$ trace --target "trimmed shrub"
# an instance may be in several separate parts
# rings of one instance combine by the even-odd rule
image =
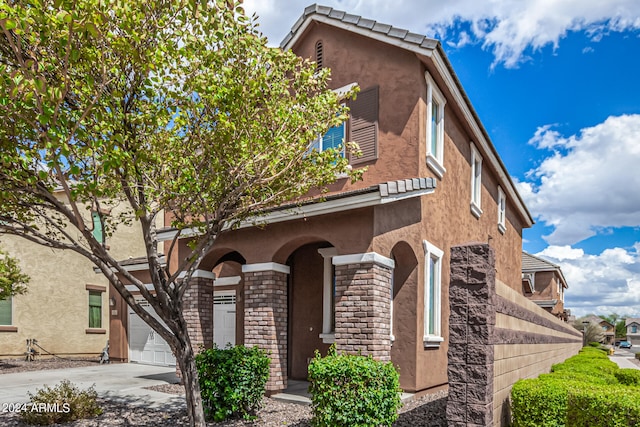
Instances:
[[[46,385],[42,389],[38,389],[35,394],[29,393],[30,402],[20,413],[23,420],[28,424],[47,425],[59,423],[64,423],[79,419],[91,418],[102,414],[102,410],[97,403],[97,394],[93,386],[86,390],[81,390],[68,380],[64,380],[52,388]]]
[[[615,372],[615,376],[619,383],[624,385],[631,386],[640,386],[640,370],[631,368],[629,369],[620,369]]]
[[[257,412],[261,407],[269,374],[270,359],[264,350],[254,347],[235,346],[222,349],[216,347],[202,351],[196,357],[196,365],[198,373],[205,415],[209,419],[217,422],[232,418],[254,419]]]
[[[398,409],[401,405],[398,373],[391,362],[382,362],[360,355],[336,355],[335,347],[331,347],[328,355],[322,358],[317,350],[309,369],[309,375],[313,417],[312,424],[317,427],[339,427],[356,426],[367,427],[390,426],[398,417]]]
[[[587,387],[571,390],[568,397],[567,427],[627,427],[640,425],[640,389],[622,386],[612,387]]]
[[[516,382],[513,386],[511,392],[511,409],[513,420],[512,427],[560,427],[565,425],[567,410],[567,391],[566,384],[561,381],[557,381],[536,379],[529,379]]]
[[[587,426],[594,427],[616,427],[640,425],[640,389],[636,387],[640,382],[640,371],[633,369],[619,369],[617,365],[609,360],[604,351],[595,348],[585,347],[576,355],[552,367],[552,373],[540,375],[537,379],[522,380],[513,385],[511,396],[511,407],[514,427],[526,427],[541,426],[558,427],[562,426],[571,427]]]

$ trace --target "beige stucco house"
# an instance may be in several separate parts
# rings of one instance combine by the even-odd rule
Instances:
[[[43,356],[48,352],[63,357],[76,357],[99,356],[109,337],[110,300],[108,293],[108,282],[104,276],[94,272],[93,265],[85,258],[71,251],[51,249],[14,236],[3,235],[0,241],[0,247],[18,260],[22,271],[30,276],[28,292],[0,302],[0,358],[21,358],[25,356],[27,339],[35,339],[40,347],[35,347]],[[125,259],[144,253],[140,231],[134,226],[121,226],[113,235],[106,238],[105,243],[116,259]],[[110,214],[117,215],[122,207],[116,205]],[[62,201],[63,195],[58,193]],[[100,233],[95,228],[94,233]]]

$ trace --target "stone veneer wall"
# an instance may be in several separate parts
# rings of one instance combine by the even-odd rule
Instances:
[[[243,265],[245,289],[244,346],[257,346],[266,350],[271,358],[270,375],[266,388],[269,395],[287,388],[287,279],[289,267],[278,264],[267,263],[262,267],[258,265]]]
[[[359,260],[353,259],[354,255],[333,257],[336,281],[335,330],[335,342],[337,351],[354,352],[359,352],[364,355],[370,355],[379,360],[389,361],[391,352],[390,329],[391,280],[393,271],[393,261],[376,254],[362,254]]]
[[[582,343],[580,332],[556,318],[507,286],[496,281],[494,251],[488,244],[470,244],[451,248],[451,281],[449,289],[449,297],[451,312],[449,324],[449,351],[448,356],[449,394],[447,406],[447,418],[449,427],[474,426],[500,426],[509,424],[508,397],[512,386],[518,379],[532,377],[549,371],[552,364],[557,363],[577,353]]]

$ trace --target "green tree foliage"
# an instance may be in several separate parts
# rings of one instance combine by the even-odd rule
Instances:
[[[28,283],[30,279],[28,275],[24,274],[20,268],[16,259],[10,256],[6,253],[0,250],[0,301],[16,294],[22,294],[26,292]]]
[[[236,1],[152,0],[138,2],[99,0],[0,0],[0,213],[0,233],[13,234],[45,246],[73,251],[88,258],[101,270],[136,313],[168,342],[176,356],[186,383],[188,411],[192,424],[205,424],[193,354],[182,312],[182,298],[197,264],[221,234],[260,212],[334,181],[337,174],[346,173],[356,180],[362,171],[351,171],[338,150],[309,151],[311,140],[347,119],[341,96],[328,89],[329,71],[316,72],[315,65],[292,54],[266,45],[266,39],[257,32],[255,19],[247,17]],[[102,213],[112,204],[129,207],[122,215],[100,215],[101,228],[108,237],[120,223],[139,223],[155,294],[122,266],[92,234],[93,224],[89,211]],[[174,220],[172,225],[179,230],[173,242],[164,243],[170,258],[183,229],[196,231],[188,255],[180,258],[177,266],[161,265],[155,223],[165,213]],[[167,325],[162,325],[137,304],[120,277],[134,285]],[[187,280],[176,280],[184,273]]]

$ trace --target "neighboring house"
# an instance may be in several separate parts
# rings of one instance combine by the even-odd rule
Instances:
[[[564,299],[565,291],[568,287],[560,266],[546,260],[523,251],[522,254],[522,292],[526,297],[555,316],[567,322],[568,314],[564,307]]]
[[[24,358],[27,339],[35,339],[40,347],[34,346],[42,355],[46,355],[46,351],[62,357],[97,357],[105,346],[109,336],[109,313],[108,282],[105,277],[94,273],[92,264],[85,258],[71,251],[50,249],[15,236],[3,235],[0,244],[9,254],[18,260],[22,271],[31,277],[27,293],[0,302],[0,358]],[[121,227],[105,241],[115,258],[125,258],[143,253],[142,239],[134,238],[136,229],[132,227]],[[94,234],[99,240],[103,238],[98,219]],[[112,214],[117,214],[119,210],[115,208]],[[60,201],[65,197],[59,192]]]
[[[328,133],[358,142],[364,155],[349,158],[353,167],[368,167],[363,180],[355,183],[341,177],[323,198],[273,211],[264,218],[266,225],[258,228],[249,224],[220,236],[213,249],[204,257],[194,278],[193,293],[199,297],[213,284],[212,305],[202,296],[198,314],[188,315],[202,343],[258,345],[270,351],[272,362],[268,391],[273,392],[286,388],[288,379],[307,379],[307,366],[317,348],[324,355],[334,342],[339,351],[361,352],[398,365],[401,385],[406,392],[434,391],[448,386],[450,247],[470,242],[486,242],[495,250],[495,273],[498,280],[521,294],[522,231],[534,222],[438,41],[381,23],[317,5],[308,7],[280,46],[332,70],[331,84],[335,90],[357,84],[362,88],[356,100],[349,103],[351,119]],[[131,360],[131,320],[139,326],[137,316],[129,317],[118,300],[119,314],[112,317],[111,340],[123,344],[112,357]],[[152,348],[163,343],[146,331],[135,332],[135,339],[147,340],[142,353],[134,356],[154,363],[171,362],[165,354],[155,361]],[[176,235],[169,227],[158,234],[167,241]],[[130,266],[143,274],[146,267],[143,262]],[[213,333],[208,330],[213,316]]]
[[[626,340],[630,342],[634,345],[640,345],[640,318],[628,318],[625,322],[626,332],[627,330],[627,335]]]
[[[583,317],[580,322],[585,322],[585,321],[599,325],[602,330],[603,336],[602,344],[614,344],[615,340],[615,325],[600,317],[593,315]]]

